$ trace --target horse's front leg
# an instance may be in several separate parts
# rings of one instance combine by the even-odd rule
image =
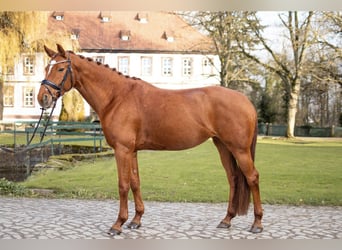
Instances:
[[[131,176],[130,183],[131,189],[133,193],[135,205],[135,215],[131,222],[126,226],[131,229],[136,229],[140,227],[141,225],[141,218],[144,212],[144,206],[141,194],[140,186],[140,182],[138,166],[137,158],[137,154],[136,152],[133,156],[133,163],[131,171]]]
[[[119,235],[122,231],[122,225],[127,221],[128,217],[128,193],[130,188],[131,170],[133,163],[134,153],[126,149],[128,148],[122,148],[118,147],[120,148],[115,148],[115,157],[117,165],[118,177],[118,183],[120,200],[120,204],[118,216],[116,222],[112,226],[108,232],[109,235]]]

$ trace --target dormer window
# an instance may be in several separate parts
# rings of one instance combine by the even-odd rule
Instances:
[[[131,37],[130,30],[121,30],[120,33],[120,38],[122,41],[126,41],[130,40],[130,35]]]
[[[148,23],[148,14],[146,13],[138,13],[136,19],[141,23]]]
[[[109,12],[101,12],[100,15],[101,22],[106,23],[111,21],[111,13]]]
[[[54,20],[61,21],[64,19],[64,12],[54,12],[52,16],[56,19]]]
[[[166,32],[166,30],[163,35],[163,37],[166,41],[170,42],[174,42],[175,39],[174,34],[173,32],[169,31]]]
[[[109,22],[110,20],[110,18],[106,16],[102,18],[102,22]]]
[[[80,33],[80,29],[72,29],[71,34],[71,40],[75,40],[79,39]]]

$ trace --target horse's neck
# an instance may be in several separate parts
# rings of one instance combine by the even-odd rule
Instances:
[[[112,72],[106,67],[101,65],[97,65],[93,62],[89,62],[85,59],[78,58],[74,59],[76,66],[78,69],[77,76],[75,87],[80,93],[83,97],[101,118],[102,112],[107,109],[108,105],[112,104],[117,100],[119,95],[123,95],[129,88],[128,84],[124,81],[124,77],[120,76],[117,72]]]

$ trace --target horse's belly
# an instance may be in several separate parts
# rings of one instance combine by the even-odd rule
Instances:
[[[198,130],[192,129],[187,130],[181,129],[176,130],[172,130],[160,131],[155,131],[146,134],[138,146],[138,149],[163,150],[181,150],[191,148],[196,146],[202,143],[212,136],[209,132],[203,129]]]

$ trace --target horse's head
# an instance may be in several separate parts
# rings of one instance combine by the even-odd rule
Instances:
[[[55,101],[66,92],[70,90],[73,86],[74,82],[69,52],[66,52],[61,45],[57,44],[58,53],[44,46],[44,48],[47,54],[51,59],[45,69],[46,73],[45,78],[42,82],[37,98],[40,105],[44,108],[50,108]]]

